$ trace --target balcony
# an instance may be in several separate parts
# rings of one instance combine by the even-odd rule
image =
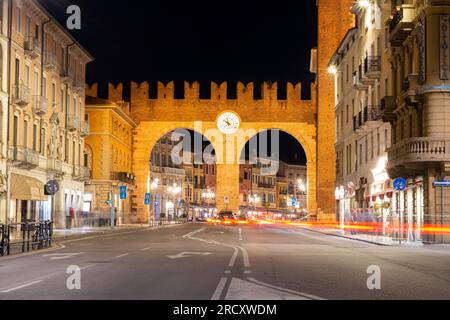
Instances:
[[[80,127],[80,135],[81,137],[85,137],[89,135],[90,133],[90,126],[88,121],[82,121]]]
[[[396,101],[395,97],[391,96],[386,96],[381,99],[380,114],[381,119],[385,122],[389,122],[392,123],[396,118],[394,111],[396,108]]]
[[[33,97],[33,111],[35,114],[39,116],[43,116],[47,114],[48,110],[48,101],[46,97],[36,95],[36,96]]]
[[[450,162],[450,139],[438,138],[418,137],[416,138],[412,138],[406,139],[391,147],[388,151],[388,169],[395,169],[395,167],[416,168],[424,168],[424,162]]]
[[[364,78],[367,78],[371,80],[379,79],[381,75],[381,57],[379,56],[370,56],[365,58],[364,63]]]
[[[262,183],[258,183],[258,188],[271,189],[275,188],[275,185],[273,184]]]
[[[354,117],[354,131],[358,134],[363,134],[379,126],[379,120],[381,120],[380,115],[380,106],[366,106],[363,111],[359,112],[358,116]]]
[[[49,71],[53,71],[57,69],[58,63],[57,58],[55,53],[51,51],[46,51],[44,57],[44,67]]]
[[[73,76],[73,72],[65,66],[62,66],[60,70],[60,76],[62,83],[66,84],[70,84]]]
[[[48,159],[47,162],[47,169],[49,173],[57,174],[61,175],[63,173],[62,162],[61,160],[55,159]]]
[[[80,166],[74,166],[73,169],[73,173],[72,175],[74,180],[77,181],[85,181],[89,180],[91,176],[91,172],[89,168],[88,167]]]
[[[353,75],[353,85],[356,90],[365,91],[367,91],[369,87],[369,85],[365,83],[363,83],[362,78],[363,80],[362,71],[362,66],[359,66],[359,70],[354,72]]]
[[[407,105],[411,106],[415,106],[419,103],[418,99],[418,95],[420,87],[419,82],[419,76],[416,74],[409,74],[404,80],[402,84],[402,91],[400,99],[399,104],[404,102]]]
[[[136,184],[135,177],[133,174],[125,172],[113,172],[111,175],[111,180],[118,181],[123,182],[121,183],[126,183],[130,185],[134,185]]]
[[[41,53],[41,52],[38,39],[32,36],[26,36],[24,40],[24,51],[25,55],[31,59],[36,59]]]
[[[80,77],[75,77],[75,76],[71,78],[72,83],[71,81],[72,90],[79,93],[83,92],[85,89],[85,83],[84,79]]]
[[[30,170],[31,169],[37,168],[39,165],[39,155],[36,151],[26,148],[17,146],[15,147],[10,147],[10,159],[14,165],[20,168],[26,169]]]
[[[72,132],[76,131],[80,129],[80,121],[78,117],[73,115],[69,115],[67,126],[67,129]]]
[[[183,176],[185,175],[185,170],[180,168],[166,167],[152,166],[151,169],[152,172],[157,173],[172,175]]]
[[[413,30],[414,26],[413,22],[415,18],[416,13],[414,4],[403,4],[400,9],[395,11],[392,18],[389,23],[389,34],[390,32],[389,40],[393,46],[400,46]]]
[[[23,107],[27,106],[30,102],[30,90],[26,85],[22,84],[18,84],[14,85],[13,90],[12,103],[16,105],[16,106]]]

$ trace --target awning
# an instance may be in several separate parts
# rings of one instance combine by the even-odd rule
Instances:
[[[34,178],[24,176],[15,174],[11,174],[11,198],[14,199],[20,200],[43,201],[47,201],[49,197],[44,194],[44,184],[38,180]]]

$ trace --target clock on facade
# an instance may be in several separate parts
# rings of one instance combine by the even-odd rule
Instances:
[[[236,113],[228,111],[228,112],[221,113],[217,119],[217,126],[220,131],[224,134],[229,135],[236,133],[239,129],[241,122],[241,121],[240,117]]]

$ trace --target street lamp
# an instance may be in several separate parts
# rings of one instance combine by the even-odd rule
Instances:
[[[174,217],[176,213],[176,205],[175,207],[176,196],[181,193],[181,187],[178,187],[176,183],[174,183],[173,186],[168,188],[168,192],[173,195],[174,209]]]
[[[202,193],[202,198],[207,200],[208,210],[208,215],[210,215],[210,200],[214,199],[215,197],[215,193],[213,192],[208,188],[207,191]]]
[[[158,189],[159,185],[159,180],[158,178],[154,178],[150,185],[150,189],[152,192],[151,198],[152,202],[152,207],[153,215],[156,221],[156,202],[155,204],[156,199],[156,195],[154,195],[154,191]],[[149,213],[148,221],[150,224],[150,210]]]
[[[256,208],[258,203],[262,200],[260,198],[256,193],[255,195],[251,195],[249,196],[249,200],[250,204],[253,204],[254,208],[255,213],[256,212]]]

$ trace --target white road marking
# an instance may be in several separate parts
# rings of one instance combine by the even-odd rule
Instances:
[[[243,256],[244,266],[247,267],[251,267],[251,266],[248,253],[246,249],[240,246],[235,246],[241,250]]]
[[[232,279],[224,299],[227,300],[310,300],[310,298],[300,293],[293,292],[289,292],[282,288],[274,287],[265,285],[261,283],[257,284],[249,281],[237,278],[232,278]]]
[[[50,257],[50,260],[59,260],[68,259],[82,254],[85,252],[80,252],[76,253],[60,253],[46,254],[41,257],[47,258],[45,257]]]
[[[239,251],[238,248],[234,248],[234,252],[232,256],[228,265],[228,267],[233,267],[235,265],[236,259],[238,255]]]
[[[177,259],[186,258],[190,256],[196,255],[198,256],[202,256],[211,255],[211,253],[209,252],[182,252],[175,255],[168,255],[167,257],[171,259]]]
[[[12,288],[5,290],[2,291],[2,293],[7,293],[20,289],[36,284],[41,282],[44,280],[34,280],[36,281],[29,282]]]
[[[242,230],[243,229],[239,228],[239,240],[242,241],[243,241]]]
[[[231,270],[227,270],[223,273],[227,274],[231,274]]]
[[[283,291],[289,293],[302,296],[309,299],[316,300],[325,300],[324,298],[313,295],[312,295],[305,293],[299,292],[292,290],[276,286],[261,282],[253,278],[246,278],[250,281],[254,283],[262,286],[271,288],[277,290]]]
[[[213,295],[211,298],[211,300],[219,300],[225,287],[227,280],[227,278],[223,277],[219,282],[217,287],[213,294]]]
[[[141,251],[147,251],[151,249],[151,247],[146,247],[148,248],[143,248],[139,250]]]
[[[253,272],[250,270],[246,270],[245,269],[244,274],[250,274]]]
[[[81,268],[81,270],[85,270],[95,266],[98,264],[94,263],[96,264],[91,264]]]
[[[126,256],[130,254],[129,253],[126,253],[119,255],[114,258],[117,258],[118,259]]]

